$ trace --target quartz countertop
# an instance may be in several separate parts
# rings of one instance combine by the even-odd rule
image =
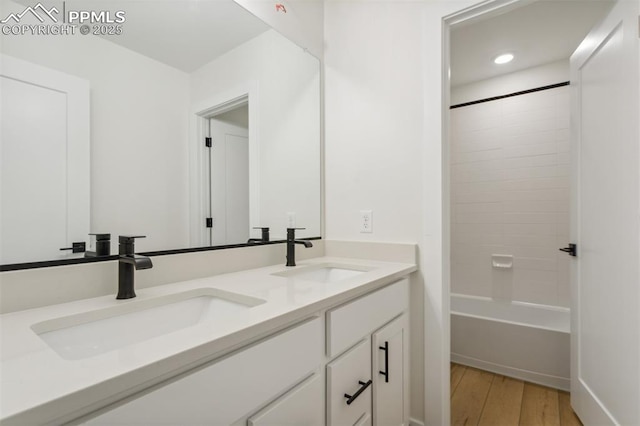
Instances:
[[[381,287],[409,274],[417,269],[415,264],[387,262],[331,257],[321,257],[299,262],[294,268],[277,265],[136,290],[137,298],[127,300],[115,300],[116,282],[113,295],[99,297],[0,315],[0,423],[5,424],[56,424],[72,420],[233,350],[328,308]],[[32,329],[33,325],[53,319],[202,288],[216,289],[265,300],[262,304],[228,316],[224,321],[205,322],[104,353],[77,360],[64,359],[44,342]],[[331,283],[309,281],[290,276],[272,275],[321,264],[368,269],[362,274]]]

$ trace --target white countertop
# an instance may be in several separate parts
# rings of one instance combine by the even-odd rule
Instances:
[[[65,422],[188,369],[327,308],[390,283],[416,270],[415,264],[385,262],[342,258],[323,257],[299,262],[295,269],[278,265],[136,290],[137,297],[129,300],[115,300],[116,282],[113,295],[100,297],[0,315],[0,420],[4,424],[32,424]],[[48,320],[196,289],[218,289],[262,299],[267,302],[230,316],[223,322],[203,323],[105,353],[78,360],[64,360],[30,328],[35,324]],[[332,283],[322,283],[271,274],[324,263],[362,266],[370,270],[354,277]]]

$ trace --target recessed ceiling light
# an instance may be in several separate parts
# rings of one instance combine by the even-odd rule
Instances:
[[[494,63],[497,64],[505,64],[512,61],[514,59],[514,55],[510,53],[506,53],[498,56],[494,59]]]

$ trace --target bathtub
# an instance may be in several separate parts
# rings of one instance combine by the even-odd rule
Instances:
[[[518,302],[497,301],[490,298],[451,294],[451,361],[457,363],[563,390],[570,390],[570,310],[566,308]]]

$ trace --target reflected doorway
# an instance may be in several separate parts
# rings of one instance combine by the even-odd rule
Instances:
[[[248,99],[244,99],[230,108],[207,117],[208,124],[207,129],[208,145],[208,176],[206,184],[208,188],[208,218],[206,222],[207,244],[212,245],[223,245],[245,243],[250,237],[249,141]]]

